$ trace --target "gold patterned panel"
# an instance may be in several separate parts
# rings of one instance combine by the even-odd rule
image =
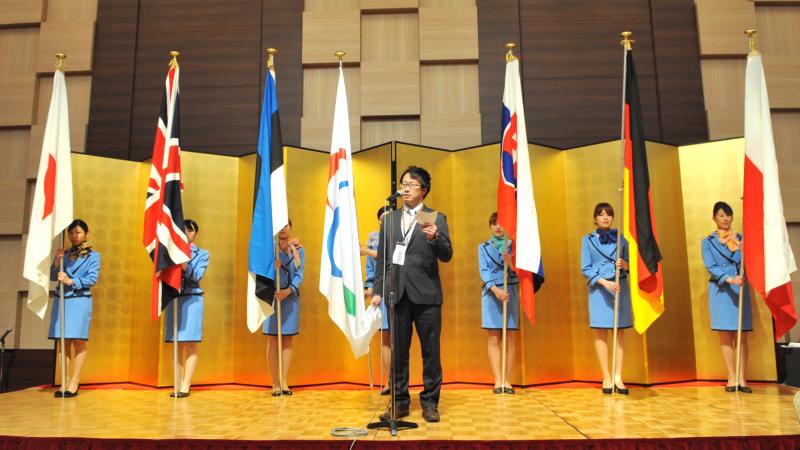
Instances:
[[[420,61],[476,61],[478,57],[478,40],[477,7],[473,6],[451,7],[421,7],[419,8],[420,52]]]
[[[726,379],[726,373],[720,351],[718,335],[710,329],[707,294],[708,286],[708,273],[703,265],[700,249],[701,240],[716,228],[712,220],[712,207],[715,202],[721,200],[730,204],[734,211],[733,229],[741,230],[742,204],[743,138],[724,141],[680,147],[681,186],[683,194],[685,233],[691,294],[692,314],[696,368],[696,377],[700,379]],[[747,378],[759,380],[776,380],[771,317],[762,300],[752,292],[754,332],[748,333],[750,354]]]
[[[196,243],[199,247],[209,251],[209,264],[201,284],[204,291],[203,341],[198,347],[199,358],[193,384],[229,383],[233,381],[233,334],[229,331],[237,325],[234,321],[234,302],[235,296],[234,271],[237,254],[236,247],[232,245],[237,224],[237,184],[239,164],[237,158],[184,151],[181,155],[182,178],[184,185],[182,196],[184,218],[196,220],[200,228]],[[158,326],[161,333],[159,386],[173,385],[173,367],[172,344],[163,343],[164,314],[162,318],[151,326]]]
[[[37,53],[36,73],[48,73],[54,70],[54,54],[59,52],[67,54],[65,72],[90,72],[92,68],[92,63],[95,21],[91,20],[69,20],[61,21],[52,21],[42,22]]]
[[[361,67],[361,116],[418,116],[420,112],[420,76],[419,63],[402,61],[396,62],[383,61],[379,62],[362,62]]]
[[[746,41],[743,35],[743,30],[754,28],[756,24],[755,8],[752,2],[737,0],[697,0],[695,4],[696,9],[699,43],[701,56],[740,55],[745,55],[747,51]]]
[[[0,96],[3,100],[3,106],[0,110],[0,126],[27,126],[31,124],[33,119],[33,107],[35,95],[36,83],[36,76],[32,74],[10,74],[0,77]]]
[[[673,146],[649,142],[647,146],[647,151],[655,227],[662,259],[665,313],[651,325],[645,336],[646,347],[647,383],[660,383],[691,379],[695,377],[695,363],[692,324],[692,308],[687,263],[687,249],[684,243],[686,235],[684,225],[680,219],[684,212],[681,186],[680,167],[678,148]],[[689,255],[693,254],[694,248],[690,246]]]
[[[599,202],[607,202],[613,205],[616,215],[613,227],[620,226],[621,208],[618,189],[621,181],[619,164],[620,156],[620,142],[608,142],[564,151],[565,162],[567,225],[566,231],[569,256],[569,268],[573,275],[570,279],[572,295],[569,300],[572,307],[572,326],[574,378],[578,380],[600,380],[601,376],[594,348],[594,331],[589,329],[588,302],[588,293],[586,281],[580,271],[581,240],[583,236],[595,229],[592,216],[595,205]],[[625,342],[624,379],[629,382],[646,383],[647,375],[645,360],[644,339],[633,330],[625,330]]]
[[[347,53],[344,59],[345,63],[360,62],[360,13],[359,9],[344,10],[311,11],[307,9],[303,12],[302,61],[303,65],[334,65],[338,62],[332,54],[337,51],[343,51]]]
[[[135,303],[147,301],[137,296],[131,284],[141,266],[136,259],[147,258],[141,243],[141,223],[144,205],[144,191],[139,191],[140,163],[74,154],[72,158],[75,217],[86,221],[90,229],[89,241],[101,256],[101,270],[97,285],[92,289],[93,299],[93,309],[89,345],[89,354],[81,379],[83,383],[130,381],[129,369],[134,369],[135,358],[131,358],[131,339],[143,331],[130,326]],[[56,379],[60,380],[57,363]]]

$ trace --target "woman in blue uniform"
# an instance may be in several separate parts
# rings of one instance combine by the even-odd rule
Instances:
[[[198,247],[194,242],[199,231],[198,223],[190,219],[184,219],[185,233],[191,249],[191,258],[189,262],[182,264],[182,284],[180,293],[177,298],[178,304],[178,331],[177,335],[179,359],[178,368],[181,383],[176,397],[183,398],[189,396],[192,376],[196,366],[198,357],[197,344],[202,341],[202,336],[204,309],[203,291],[199,284],[207,268],[209,260],[209,252]],[[165,334],[165,342],[173,343],[173,317],[174,305],[170,304],[165,309],[164,320]],[[176,396],[174,391],[169,396]]]
[[[595,349],[603,377],[602,390],[603,394],[611,394],[614,390],[626,396],[629,392],[622,380],[624,329],[632,327],[632,320],[629,287],[627,278],[628,264],[628,244],[623,238],[621,244],[621,256],[617,255],[618,230],[611,228],[614,216],[614,211],[611,205],[603,202],[596,205],[593,216],[596,230],[583,237],[581,249],[581,270],[588,283],[589,288],[588,292],[590,325],[595,331]],[[618,321],[618,337],[617,341],[615,373],[612,379],[609,367],[609,347],[608,343],[614,324],[614,302],[616,292],[619,292]],[[620,283],[615,282],[616,268],[620,267]]]
[[[481,279],[483,283],[482,292],[482,327],[488,331],[488,356],[495,381],[493,390],[495,394],[507,393],[514,394],[514,390],[508,380],[514,363],[516,333],[519,328],[519,309],[518,286],[519,282],[510,255],[510,248],[506,248],[505,231],[497,222],[497,212],[488,217],[491,236],[488,241],[481,243],[478,247],[478,261]],[[501,376],[503,309],[503,302],[508,302],[507,311],[507,329],[506,370],[505,377]],[[508,271],[507,279],[508,289],[504,291],[505,281],[504,272],[504,260]],[[501,384],[504,378],[505,384]]]
[[[713,206],[713,219],[718,229],[702,240],[701,248],[704,264],[710,275],[708,287],[708,298],[711,321],[711,328],[719,333],[721,350],[728,374],[727,384],[725,388],[727,392],[736,392],[735,355],[736,334],[738,326],[739,290],[743,288],[742,331],[752,331],[752,317],[749,288],[739,274],[742,254],[741,249],[742,237],[731,230],[733,211],[730,205],[720,201]],[[745,370],[747,366],[747,334],[742,334],[741,347],[741,357],[739,381],[739,390],[746,393],[753,392],[746,384]]]
[[[67,363],[67,388],[63,395],[68,398],[77,396],[80,383],[80,375],[87,356],[87,348],[92,311],[92,296],[89,289],[97,283],[100,270],[100,255],[91,249],[91,245],[87,241],[90,227],[83,221],[77,218],[67,228],[68,234],[72,247],[65,252],[62,248],[58,250],[51,270],[51,280],[60,282],[64,287],[64,302],[65,308],[64,333]],[[48,338],[61,340],[61,317],[60,302],[57,294],[53,307]],[[64,272],[58,271],[63,258]],[[62,397],[62,392],[57,390],[54,397]],[[70,355],[71,348],[74,353]]]
[[[289,224],[278,233],[279,256],[276,262],[276,271],[280,277],[280,288],[276,290],[275,300],[281,302],[281,319],[283,379],[285,381],[291,362],[293,337],[299,333],[299,289],[303,280],[304,262],[304,249],[295,245],[296,240],[290,240],[291,220],[289,220]],[[286,386],[282,386],[279,374],[277,328],[277,310],[264,322],[263,333],[268,335],[268,356],[272,379],[272,396],[293,395],[286,382]]]
[[[366,255],[366,277],[364,285],[364,291],[367,304],[371,303],[373,292],[377,259],[377,252],[379,244],[379,231],[373,231],[368,236],[366,249],[363,245],[360,250],[361,255]],[[378,305],[382,315],[381,333],[381,363],[382,373],[388,375],[391,361],[391,350],[389,328],[389,318],[387,309],[384,300]],[[388,206],[383,206],[377,212],[377,218],[380,225],[384,216],[393,210]],[[387,382],[383,387],[380,393],[382,395],[388,395],[390,392],[390,387],[387,378]]]

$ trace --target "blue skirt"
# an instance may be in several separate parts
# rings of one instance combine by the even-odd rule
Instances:
[[[589,286],[589,305],[590,327],[602,329],[612,329],[614,324],[614,301],[615,295],[600,285]],[[620,288],[618,318],[618,328],[628,328],[632,327],[632,320],[630,294],[630,288],[627,277],[620,280]]]
[[[281,333],[284,336],[292,336],[299,333],[299,296],[293,295],[281,301],[281,314],[282,318]],[[263,329],[263,334],[272,335],[277,336],[277,306],[275,312],[268,317],[264,322]]]
[[[386,306],[387,301],[383,298],[378,307],[381,312],[382,316],[382,321],[380,329],[385,331],[389,329],[389,312]]]
[[[498,300],[491,290],[487,289],[482,293],[482,328],[487,329],[502,329],[503,323],[503,302]],[[519,330],[519,304],[518,285],[510,285],[508,290],[509,294],[509,298],[507,310],[508,316],[507,329],[514,330]],[[502,285],[497,287],[502,289]]]
[[[738,327],[738,312],[739,296],[729,284],[718,285],[716,282],[709,282],[708,292],[709,310],[712,330],[719,331],[736,331]],[[744,308],[742,311],[742,331],[753,331],[751,303],[749,293],[749,286],[745,285],[743,299]]]
[[[65,339],[75,339],[88,340],[92,313],[92,296],[86,296],[84,297],[73,297],[65,299],[66,320],[64,324],[64,335]],[[51,320],[48,335],[49,339],[61,339],[61,315],[59,306],[61,301],[57,297],[54,302],[51,315]]]
[[[193,295],[191,296],[182,296],[177,298],[178,304],[178,334],[177,338],[178,342],[198,342],[202,341],[202,335],[204,311],[204,303],[202,295]],[[172,342],[173,338],[173,315],[174,307],[171,303],[164,309],[164,327],[165,331],[164,335],[165,342]]]

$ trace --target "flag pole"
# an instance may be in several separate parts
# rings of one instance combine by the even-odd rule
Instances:
[[[64,282],[59,282],[59,310],[61,314],[60,321],[60,335],[61,353],[60,357],[61,375],[61,387],[62,399],[66,391],[66,363],[65,330],[65,324],[66,314],[65,309]],[[64,271],[64,255],[62,255],[59,264],[59,271],[63,273]],[[62,244],[61,248],[64,249],[66,234],[62,229],[61,244]],[[59,64],[63,64],[63,60],[60,60]]]
[[[616,255],[617,259],[621,258],[621,250],[622,236],[620,232],[625,223],[624,192],[624,171],[625,149],[625,119],[627,68],[627,56],[633,42],[631,38],[632,32],[626,31],[621,33],[623,39],[619,42],[623,47],[623,78],[621,107],[620,158],[620,184],[619,191],[620,219],[617,234],[617,244]],[[611,373],[612,381],[612,392],[616,391],[616,362],[618,335],[619,307],[620,288],[619,288],[621,268],[617,266],[615,260],[615,282],[618,288],[614,296],[614,317],[612,339],[612,369]]]
[[[275,305],[275,310],[277,321],[277,340],[279,379],[279,386],[282,393],[284,389],[283,365],[282,344],[282,325],[281,302],[277,297],[277,293],[281,290],[280,267],[281,267],[280,258],[280,252],[279,241],[274,244],[276,258],[275,277],[276,283],[275,296],[273,302]]]
[[[178,358],[178,297],[172,300],[173,304],[173,322],[172,326],[173,330],[173,359],[174,397],[178,399],[180,376],[179,377]],[[178,68],[177,56],[181,55],[179,51],[174,50],[169,52],[169,53],[172,58],[169,64],[170,68]]]
[[[59,309],[61,314],[60,327],[60,337],[61,353],[60,357],[61,377],[61,387],[62,399],[66,389],[66,366],[65,325],[66,313],[65,308],[64,287],[63,283],[59,283]],[[58,60],[56,64],[56,71],[64,71],[66,54],[62,53],[56,53],[55,56]],[[65,248],[66,232],[62,229],[61,244],[62,251]],[[64,256],[63,254],[59,264],[59,271],[64,272]]]
[[[737,327],[736,346],[735,375],[736,379],[735,384],[737,391],[740,386],[741,360],[741,349],[742,333],[743,311],[744,291],[747,285],[743,282],[739,290]],[[748,55],[757,54],[755,42],[755,35],[757,31],[753,29],[749,29],[744,31],[748,38],[748,46],[749,48]],[[744,280],[744,274],[745,270],[744,261],[744,249],[741,245],[741,260],[739,274],[740,279]]]

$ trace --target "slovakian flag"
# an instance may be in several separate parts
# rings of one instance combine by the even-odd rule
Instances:
[[[154,263],[151,307],[152,319],[156,320],[168,303],[179,295],[182,280],[181,264],[191,259],[191,250],[186,237],[181,197],[182,187],[179,137],[180,123],[179,66],[173,59],[165,81],[165,88],[156,132],[148,187],[145,205],[143,242]]]
[[[795,259],[789,242],[779,183],[779,176],[772,130],[769,102],[761,57],[757,52],[751,52],[747,59],[745,89],[745,153],[743,199],[743,230],[746,244],[743,248],[746,276],[749,282],[764,299],[775,321],[775,334],[776,340],[790,330],[797,321],[790,275],[797,270]]]
[[[247,301],[247,325],[250,332],[256,332],[267,317],[273,313],[273,301],[276,288],[275,247],[274,236],[288,224],[288,206],[286,194],[283,152],[274,66],[271,57],[265,79],[265,89],[262,101],[255,178],[253,215],[249,245]]]
[[[634,327],[641,335],[664,312],[663,287],[663,278],[661,266],[662,257],[657,242],[642,117],[638,86],[633,60],[632,52],[628,50],[625,86],[624,137],[623,216],[622,228],[629,247],[629,275],[631,302],[634,319]]]
[[[29,282],[27,305],[39,318],[44,318],[49,296],[52,241],[73,221],[73,198],[70,138],[67,93],[63,70],[55,70],[53,88],[45,129],[39,166],[32,207],[24,262],[23,275]]]
[[[328,313],[330,318],[344,334],[350,344],[353,353],[356,358],[368,353],[370,340],[380,323],[380,315],[367,316],[362,299],[364,298],[354,191],[350,133],[347,100],[342,67],[340,62],[338,83],[334,115],[327,187],[320,273],[320,292],[328,299]]]
[[[514,58],[506,63],[505,84],[503,97],[501,155],[497,205],[498,223],[504,228],[512,243],[512,256],[520,282],[520,299],[523,310],[531,323],[535,324],[534,293],[544,281],[537,213],[534,200],[524,109],[518,59]]]

